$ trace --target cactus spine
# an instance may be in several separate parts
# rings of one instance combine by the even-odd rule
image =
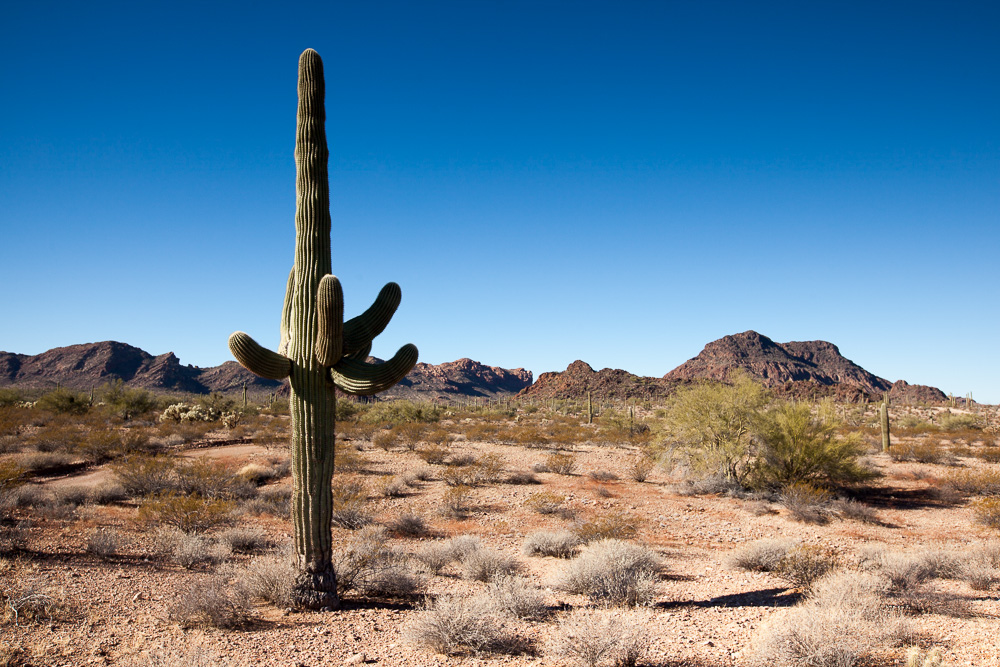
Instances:
[[[298,104],[295,154],[296,170],[295,259],[288,280],[281,320],[281,340],[277,353],[263,347],[239,330],[230,336],[229,347],[236,359],[251,372],[273,380],[289,378],[293,485],[292,510],[294,545],[298,569],[293,595],[298,606],[316,609],[337,607],[336,579],[332,564],[331,529],[335,423],[335,386],[348,394],[369,395],[385,390],[403,378],[417,362],[417,348],[412,345],[403,346],[392,359],[382,364],[365,363],[374,337],[384,330],[400,302],[401,290],[395,283],[386,284],[369,310],[351,320],[343,321],[343,292],[338,278],[332,275],[328,176],[327,169],[328,152],[325,131],[325,87],[322,62],[315,50],[307,49],[300,57],[298,75]]]

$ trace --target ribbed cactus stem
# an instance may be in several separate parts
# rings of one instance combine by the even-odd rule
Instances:
[[[292,508],[294,546],[299,570],[293,590],[296,604],[310,608],[335,608],[338,604],[331,546],[332,492],[335,436],[335,387],[354,394],[372,394],[392,386],[411,370],[417,359],[416,347],[406,345],[386,364],[365,364],[374,337],[386,327],[400,302],[402,292],[394,282],[384,287],[374,305],[359,317],[344,322],[344,300],[340,282],[331,272],[329,189],[327,170],[328,152],[325,133],[324,83],[322,60],[311,48],[300,56],[298,87],[299,98],[295,150],[296,173],[295,260],[288,279],[281,319],[281,336],[278,354],[262,347],[241,331],[230,336],[230,349],[241,364],[258,375],[273,379],[289,378],[293,483]]]
[[[879,413],[880,417],[881,432],[882,438],[882,451],[887,453],[890,449],[890,430],[888,408],[888,401],[886,400],[881,405]],[[886,398],[889,396],[886,392]]]

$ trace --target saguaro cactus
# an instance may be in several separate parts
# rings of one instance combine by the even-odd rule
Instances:
[[[331,226],[327,167],[328,153],[325,133],[324,82],[322,62],[317,52],[308,48],[299,59],[296,147],[296,235],[294,263],[288,279],[281,321],[281,341],[277,353],[262,347],[247,334],[237,331],[228,338],[231,352],[244,367],[259,376],[277,380],[289,378],[290,397],[293,488],[292,509],[294,545],[299,570],[294,593],[297,604],[309,608],[335,608],[338,604],[331,549],[332,484],[335,430],[335,386],[349,394],[370,395],[389,388],[403,378],[417,362],[417,347],[405,344],[387,363],[367,364],[373,338],[384,330],[401,300],[401,290],[395,283],[387,283],[367,312],[345,322],[342,287],[337,277],[331,274]]]
[[[888,408],[889,404],[889,392],[884,392],[884,399],[880,407],[879,412],[882,440],[882,451],[887,453],[890,449],[890,428]]]

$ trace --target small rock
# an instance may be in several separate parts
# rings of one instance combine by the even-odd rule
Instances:
[[[345,660],[344,665],[358,665],[366,663],[366,657],[365,653],[357,653],[350,657]]]

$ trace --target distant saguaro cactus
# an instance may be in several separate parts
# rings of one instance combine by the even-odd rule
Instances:
[[[890,449],[890,428],[888,408],[889,404],[889,391],[884,392],[883,401],[880,407],[879,411],[882,441],[882,451],[887,453]]]
[[[281,340],[277,353],[260,346],[248,334],[237,331],[229,337],[229,348],[240,363],[256,375],[275,380],[290,379],[290,397],[293,488],[292,509],[294,546],[299,570],[294,588],[295,603],[306,608],[335,608],[339,605],[331,546],[332,488],[335,430],[335,386],[349,394],[370,395],[389,388],[403,378],[417,363],[417,347],[405,344],[387,363],[367,364],[373,338],[384,330],[401,300],[401,290],[395,283],[387,283],[367,312],[345,322],[343,318],[343,292],[338,278],[331,274],[331,220],[329,211],[328,152],[325,131],[324,82],[322,62],[317,52],[309,48],[300,56],[298,76],[298,105],[295,154],[296,169],[295,260],[289,276],[281,319]]]

